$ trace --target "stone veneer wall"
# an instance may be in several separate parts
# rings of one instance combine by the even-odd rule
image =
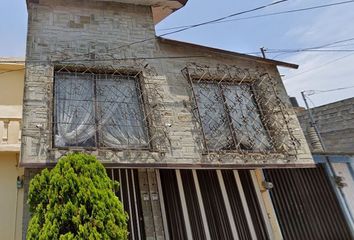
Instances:
[[[26,77],[23,110],[23,128],[22,135],[21,164],[27,168],[25,172],[25,186],[24,237],[29,217],[28,208],[26,203],[29,180],[39,171],[33,167],[41,167],[55,162],[61,155],[66,154],[69,150],[59,150],[52,147],[53,79],[55,66],[66,67],[79,64],[85,68],[128,70],[142,72],[143,91],[146,96],[150,123],[150,129],[154,137],[151,151],[114,151],[94,150],[89,152],[98,156],[100,160],[108,166],[140,167],[139,172],[141,194],[156,194],[157,190],[155,170],[147,170],[143,167],[193,167],[206,166],[215,168],[236,167],[246,168],[268,166],[305,166],[313,164],[312,158],[297,119],[291,106],[276,66],[247,58],[224,54],[198,47],[171,44],[154,38],[155,34],[150,7],[106,2],[81,0],[30,0],[28,5],[29,19],[28,27]],[[275,85],[276,97],[273,93],[263,96],[281,103],[282,109],[273,109],[274,113],[271,117],[275,119],[281,118],[284,111],[290,116],[282,126],[278,126],[285,138],[289,138],[288,129],[292,130],[298,142],[297,148],[289,154],[259,155],[230,153],[220,154],[205,154],[203,150],[200,127],[193,113],[194,106],[189,82],[183,72],[187,67],[191,68],[215,69],[221,66],[234,66],[249,72],[252,78],[257,78],[261,74],[266,74],[270,77],[263,83],[265,87],[270,79]],[[149,239],[163,239],[163,229],[159,201],[142,201],[145,223],[146,234]],[[178,59],[152,59],[118,60],[129,58],[172,56],[185,56],[196,55],[205,57]],[[137,41],[142,41],[138,44],[126,45]]]
[[[39,4],[34,1],[28,5],[29,16],[27,50],[27,58],[23,118],[22,161],[23,166],[29,166],[53,163],[62,155],[68,151],[52,148],[53,75],[55,66],[70,66],[75,63],[89,67],[105,69],[128,69],[142,72],[144,91],[146,96],[153,138],[151,151],[122,151],[116,152],[91,149],[90,153],[98,155],[101,160],[108,164],[124,163],[129,166],[139,163],[145,166],[160,166],[168,164],[184,164],[185,166],[207,164],[211,167],[222,166],[236,166],[252,167],[270,164],[289,166],[296,164],[312,164],[312,159],[294,113],[289,104],[286,93],[276,66],[251,60],[246,57],[231,56],[202,48],[171,44],[154,38],[155,34],[150,7],[95,1],[41,0]],[[182,70],[192,65],[214,68],[221,66],[234,66],[249,72],[252,78],[256,78],[263,74],[267,74],[275,85],[276,96],[271,94],[263,97],[275,102],[281,102],[282,108],[277,109],[271,117],[275,119],[282,119],[282,111],[286,111],[290,118],[279,121],[278,129],[289,140],[288,130],[293,131],[298,146],[287,154],[256,155],[231,153],[217,154],[203,154],[200,126],[193,114],[193,101],[189,83]],[[126,58],[143,57],[181,56],[187,55],[203,55],[203,57],[180,59],[169,59],[121,60]],[[127,45],[132,42],[140,41],[145,39],[150,39],[137,44]],[[268,78],[262,84],[267,85]]]
[[[319,130],[324,142],[327,152],[348,153],[354,153],[354,98],[350,98],[344,100],[321,106],[311,109]],[[298,113],[298,117],[299,121],[307,139],[308,139],[308,135],[307,130],[310,126],[310,122],[307,111],[303,111]]]

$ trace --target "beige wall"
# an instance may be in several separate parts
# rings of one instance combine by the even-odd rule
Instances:
[[[18,162],[18,153],[8,153],[0,152],[0,191],[1,195],[0,200],[0,239],[8,240],[13,239],[21,239],[22,235],[22,226],[23,204],[23,188],[18,190],[16,182],[18,176],[24,176],[23,168],[18,168],[17,164]]]
[[[12,64],[4,63],[0,61],[0,136],[3,138],[5,133],[4,132],[4,120],[10,120],[8,128],[7,143],[7,147],[3,143],[3,139],[0,140],[0,151],[14,151],[14,144],[18,144],[17,149],[19,146],[19,121],[22,117],[23,88],[24,88],[24,64]],[[19,149],[15,150],[19,152]]]
[[[22,105],[23,96],[23,92],[24,74],[23,66],[18,67],[14,69],[7,66],[1,65],[1,61],[0,63],[0,105]],[[11,72],[3,73],[6,71],[13,71]],[[1,115],[3,113],[1,112],[0,112]]]
[[[18,168],[20,147],[19,140],[19,121],[22,115],[23,88],[24,84],[24,68],[23,64],[9,64],[0,62],[0,191],[1,195],[0,200],[0,239],[8,240],[9,239],[22,239],[22,233],[23,199],[23,188],[17,190],[17,177],[23,177],[24,173],[23,168]],[[4,123],[8,120],[10,120],[7,131],[4,127]]]

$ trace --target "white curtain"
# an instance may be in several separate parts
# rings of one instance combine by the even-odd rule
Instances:
[[[137,83],[135,78],[121,77],[110,75],[76,74],[63,73],[61,74],[56,74],[55,94],[56,98],[56,113],[55,117],[56,127],[55,144],[57,147],[70,146],[96,146],[96,130],[99,134],[98,143],[100,147],[125,148],[138,148],[146,146],[148,143],[143,111],[139,97],[140,92],[137,87]],[[94,121],[97,117],[98,124]]]
[[[99,122],[100,129],[101,145],[106,147],[125,148],[137,148],[147,146],[147,127],[145,124],[144,116],[142,106],[140,99],[140,92],[136,78],[109,76],[101,76],[97,81],[97,96],[100,124]]]
[[[92,75],[86,74],[72,74],[64,73],[62,74],[56,74],[55,83],[55,100],[56,107],[55,122],[56,127],[55,144],[57,147],[70,146],[92,146],[94,143],[95,128],[94,97]]]

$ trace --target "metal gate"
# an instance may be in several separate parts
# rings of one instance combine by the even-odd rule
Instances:
[[[110,178],[119,182],[119,189],[115,193],[123,204],[125,210],[128,214],[129,218],[128,222],[129,240],[141,240],[145,239],[145,233],[143,217],[139,186],[138,174],[137,170],[129,169],[106,169],[107,173]]]
[[[334,192],[324,169],[320,164],[316,168],[302,169],[278,169],[264,170],[265,180],[273,183],[274,187],[269,191],[273,202],[274,207],[284,239],[292,239],[296,240],[303,239],[319,240],[352,239],[350,231],[342,213]]]
[[[240,239],[268,239],[268,235],[251,177],[249,171],[244,170],[240,171],[232,170],[159,170],[161,188],[163,195],[164,209],[162,209],[166,223],[168,239],[223,239],[227,240]]]

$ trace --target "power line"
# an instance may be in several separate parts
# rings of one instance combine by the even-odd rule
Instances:
[[[281,54],[292,53],[309,52],[354,52],[354,49],[291,49],[293,50],[287,49],[277,49],[279,50],[274,50],[266,51],[266,53],[283,53]],[[254,52],[250,53],[246,53],[249,54],[253,54],[258,53],[260,52]]]
[[[339,40],[318,46],[308,47],[300,49],[269,49],[266,53],[280,53],[282,54],[300,52],[312,51],[325,52],[353,52],[354,49],[325,49],[321,50],[320,48],[350,41],[354,41],[354,38],[349,38],[347,39]],[[98,59],[100,58],[92,59],[77,59],[61,60],[65,63],[74,62],[88,62],[103,61],[126,60],[138,60],[161,59],[181,59],[206,57],[210,55],[189,55],[185,56],[168,56],[146,57],[142,57],[120,58],[116,58],[110,57],[112,58]],[[0,61],[0,63],[24,63],[28,62],[35,63],[45,63],[52,62],[57,63],[62,61],[58,60],[51,61],[47,60],[33,60],[29,61],[25,60],[15,60],[11,61]],[[256,54],[260,52],[258,51],[254,52],[242,53],[243,54]],[[349,44],[352,45],[354,44]]]
[[[344,40],[339,40],[332,42],[324,44],[318,46],[308,47],[300,49],[290,49],[286,50],[282,49],[268,49],[272,52],[276,52],[279,51],[283,52],[284,51],[296,51],[309,50],[318,49],[326,47],[331,46],[336,44],[341,43],[352,41],[354,40],[354,37],[350,37],[352,38],[342,39]]]
[[[181,59],[198,58],[207,57],[210,55],[189,55],[185,56],[167,56],[147,57],[137,57],[119,58],[115,58],[95,59],[74,59],[62,61],[56,60],[51,61],[49,60],[37,60],[39,61],[33,60],[29,61],[25,60],[4,61],[0,61],[0,65],[2,63],[30,63],[28,62],[35,63],[71,63],[80,62],[78,63],[87,62],[94,62],[115,61],[120,61],[127,60],[125,61],[134,60],[143,60],[164,59]],[[16,70],[12,70],[0,73],[0,74],[9,72],[22,70],[26,68],[24,68]]]
[[[350,53],[350,54],[343,56],[339,58],[337,58],[331,61],[325,63],[314,68],[309,69],[298,74],[292,76],[285,79],[286,80],[298,77],[299,76],[304,74],[318,69],[338,61],[353,55],[354,53]]]
[[[301,49],[302,51],[305,50],[318,49],[329,46],[334,47],[341,47],[350,46],[354,45],[354,44],[346,44],[334,46],[332,45],[335,45],[339,43],[342,43],[352,41],[354,40],[354,38],[347,38],[349,39],[340,40],[329,43],[323,44],[319,46],[311,47],[309,47]],[[297,53],[301,52],[299,49],[297,50],[282,50],[280,51],[281,53],[274,56],[274,57],[271,58],[274,59],[282,55],[287,54],[293,53]],[[279,51],[279,48],[278,50],[274,49],[270,49],[272,50],[267,52],[270,53],[277,53],[272,51]]]
[[[337,46],[332,46],[339,43],[342,43],[352,41],[354,40],[354,37],[350,37],[352,38],[349,38],[341,40],[337,40],[333,42],[328,43],[317,46],[308,47],[304,48],[294,49],[266,49],[266,52],[269,53],[281,53],[272,58],[274,59],[277,56],[289,53],[295,53],[309,51],[314,51],[333,52],[350,52],[354,51],[354,48],[353,50],[349,49],[329,49],[317,50],[319,49],[330,46],[334,47],[338,47],[341,45]],[[253,52],[245,53],[246,54],[258,54],[260,53],[258,50],[257,52]],[[341,46],[349,46],[353,44],[343,45]]]
[[[134,60],[142,60],[163,59],[182,59],[195,58],[206,57],[209,55],[191,55],[189,56],[171,56],[151,57],[138,57],[126,58],[106,59],[101,59],[75,60],[69,60],[64,62],[58,61],[47,61],[49,60],[43,61],[28,61],[24,60],[4,61],[0,61],[0,65],[2,63],[7,63],[5,64],[12,63],[26,63],[30,62],[41,63],[61,63],[66,64],[73,63],[80,62],[78,63],[87,62],[94,62],[94,61],[98,62],[107,61]],[[21,68],[19,69],[12,70],[1,72],[0,71],[0,75],[12,72],[20,71],[25,70],[25,68]]]
[[[307,51],[322,51],[327,52],[325,51],[332,52],[337,52],[347,51],[349,52],[354,51],[354,50],[348,49],[328,49],[318,50],[325,47],[333,46],[331,47],[337,47],[332,45],[346,42],[353,41],[354,39],[352,36],[351,38],[340,40],[324,44],[317,46],[308,47],[304,48],[294,49],[267,49],[267,53],[282,53],[278,55],[277,56],[288,53],[293,53]],[[258,53],[260,52],[253,52],[253,54]],[[350,45],[346,45],[344,46],[348,46]],[[275,58],[274,56],[273,59]]]
[[[346,44],[331,46],[335,48],[337,47],[341,47],[354,46],[354,43],[350,43],[352,44]]]
[[[304,8],[290,10],[265,14],[257,15],[246,17],[233,19],[225,20],[214,22],[212,23],[215,24],[229,22],[238,21],[242,20],[258,18],[270,16],[285,14],[297,12],[312,10],[322,8],[330,7],[344,4],[353,3],[354,1],[354,0],[349,0],[351,1],[346,1],[338,2],[330,4],[320,5]],[[161,29],[159,29],[157,30],[164,31],[176,29],[179,29],[189,27],[194,25],[186,25],[184,26],[179,26]]]
[[[163,36],[180,32],[193,28],[205,25],[210,24],[216,23],[232,17],[252,12],[266,8],[274,5],[288,1],[289,0],[281,0],[279,1],[278,1],[258,7],[252,9],[239,12],[231,14],[226,16],[211,20],[183,27],[181,29],[163,34],[159,36]]]
[[[309,96],[310,95],[305,95],[307,96],[307,100],[308,98],[309,100],[315,109],[316,105],[315,104]]]
[[[147,57],[140,57],[124,58],[120,58],[98,59],[80,59],[62,60],[65,62],[73,62],[77,61],[84,62],[105,61],[124,60],[138,60],[161,59],[168,59],[189,58],[193,58],[206,57],[209,55],[189,55],[185,56],[169,56]],[[316,49],[318,49],[326,46],[330,46],[335,44],[340,43],[346,42],[354,40],[354,38],[347,38],[349,39],[340,40],[333,42],[324,44],[319,46],[309,47],[301,49],[268,49],[270,50],[266,52],[268,53],[288,53],[306,51],[320,51]],[[39,61],[34,60],[30,61],[24,60],[14,60],[12,61],[0,61],[0,65],[2,63],[20,63],[33,62],[40,63],[55,62],[59,62],[59,60],[55,61],[43,60],[37,60]],[[354,49],[325,49],[322,51],[335,51],[333,52],[340,51],[338,52],[345,51],[350,51],[348,52],[354,51]],[[240,53],[243,54],[256,54],[260,52],[258,51],[256,52]]]
[[[305,92],[309,92],[309,93],[305,95],[310,96],[312,95],[324,93],[337,91],[346,90],[354,88],[354,86],[346,86],[348,87],[343,87],[331,89],[323,90],[309,90]]]
[[[252,9],[247,10],[231,14],[226,16],[211,20],[188,26],[181,29],[165,33],[157,36],[158,37],[162,37],[173,34],[185,31],[194,28],[217,22],[226,19],[236,16],[255,11],[267,8],[268,7],[288,1],[289,0],[280,0],[275,2],[257,7]],[[155,35],[154,37],[144,39],[130,43],[121,45],[115,48],[107,49],[107,51],[111,51],[119,49],[126,47],[129,47],[133,45],[138,44],[156,39]],[[95,52],[90,52],[92,53],[81,54],[75,56],[81,56],[88,55],[93,53]]]
[[[354,52],[354,49],[299,49],[289,50],[283,49],[285,50],[278,49],[280,50],[271,51],[267,51],[267,53],[290,53],[307,52]]]
[[[156,37],[161,37],[180,32],[193,28],[209,24],[220,22],[225,19],[236,16],[266,8],[270,6],[278,4],[289,0],[281,0],[272,3],[248,10],[243,11],[228,15],[228,16],[223,17],[208,21],[192,25],[186,26],[181,29],[174,31],[162,34]],[[107,51],[111,51],[119,49],[124,47],[128,47],[137,44],[156,39],[155,35],[154,37],[148,38],[130,43],[119,46],[114,48],[108,49],[107,50]],[[330,6],[354,2],[354,0],[349,1],[341,2],[330,4],[317,6],[309,8],[305,8],[310,9]],[[91,52],[89,53],[79,54],[75,57],[80,56],[89,55],[95,52]],[[275,52],[288,52],[289,50],[278,50]],[[246,54],[257,54],[260,52],[253,52],[251,53],[243,53]],[[63,59],[63,61],[67,61],[71,58],[65,58],[67,59]],[[301,50],[291,50],[296,52]],[[98,61],[96,58],[95,60],[91,60],[94,61]],[[110,60],[115,60],[114,58]],[[305,9],[300,9],[300,10],[304,10]],[[284,11],[287,12],[291,12],[289,11]],[[292,10],[290,11],[294,11],[296,10]],[[270,52],[268,53],[272,53],[274,52]],[[295,11],[299,11],[299,9],[298,10]]]

